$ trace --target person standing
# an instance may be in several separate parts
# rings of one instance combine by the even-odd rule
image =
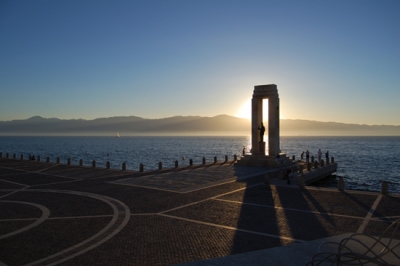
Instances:
[[[309,152],[310,151],[306,150],[306,162],[309,163]]]
[[[321,163],[321,159],[322,155],[321,149],[319,149],[318,152],[318,163]]]
[[[305,151],[304,153],[304,150],[301,154],[301,161],[303,161]]]
[[[326,159],[326,163],[329,163],[329,152],[328,150],[325,154]]]

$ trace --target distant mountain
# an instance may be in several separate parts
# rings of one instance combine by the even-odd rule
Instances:
[[[24,135],[89,135],[116,136],[118,131],[121,136],[136,135],[222,135],[226,136],[231,135],[250,135],[251,131],[250,128],[251,124],[249,120],[226,115],[219,115],[214,117],[186,116],[178,116],[160,119],[146,119],[134,116],[102,118],[91,120],[78,119],[64,120],[56,118],[45,118],[37,116],[24,120],[0,121],[0,135],[7,135],[11,136]],[[367,125],[349,124],[330,122],[320,122],[316,121],[284,119],[280,121],[281,136],[382,136],[400,136],[400,126],[376,125],[371,126]]]

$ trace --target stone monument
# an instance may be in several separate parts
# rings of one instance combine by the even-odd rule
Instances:
[[[268,85],[260,85],[254,87],[252,102],[252,110],[251,108],[252,116],[251,129],[252,143],[251,154],[246,154],[236,163],[240,165],[259,166],[276,166],[292,164],[293,162],[287,158],[285,154],[280,153],[280,135],[279,122],[280,118],[279,111],[279,96],[277,90],[277,86],[273,83]],[[263,100],[268,98],[268,146],[266,146],[263,137],[265,129],[263,125]],[[266,155],[266,147],[269,149]]]

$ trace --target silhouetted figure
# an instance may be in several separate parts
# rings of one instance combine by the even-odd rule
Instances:
[[[258,128],[260,131],[260,141],[263,142],[264,132],[265,134],[265,128],[263,124],[264,123],[261,123],[261,127],[258,127]]]
[[[329,164],[329,152],[328,150],[325,154],[327,164],[328,162]]]
[[[305,151],[304,153],[304,150],[301,154],[301,161],[303,161]]]
[[[310,151],[306,150],[306,162],[309,163],[309,152]]]
[[[244,157],[245,153],[245,146],[242,151],[242,154]]]

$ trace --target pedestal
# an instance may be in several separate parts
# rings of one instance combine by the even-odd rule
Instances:
[[[261,155],[265,155],[266,145],[266,143],[262,141],[260,141],[259,144],[259,154]]]

